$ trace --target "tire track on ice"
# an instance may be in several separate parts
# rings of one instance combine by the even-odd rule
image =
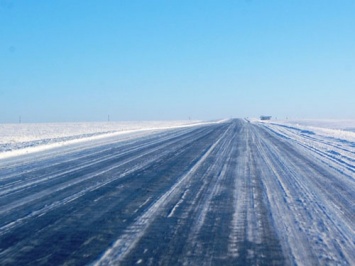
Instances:
[[[206,171],[200,174],[202,178],[200,181],[201,185],[198,192],[194,194],[194,198],[189,205],[191,207],[183,211],[186,213],[185,217],[194,217],[192,222],[189,226],[189,230],[190,232],[184,248],[186,254],[185,258],[182,262],[183,265],[193,265],[201,260],[201,257],[208,258],[209,262],[205,262],[204,264],[209,264],[214,258],[213,250],[215,246],[211,245],[207,248],[203,245],[207,245],[201,239],[203,226],[205,225],[208,214],[214,211],[215,206],[213,206],[212,201],[215,198],[221,193],[222,188],[221,188],[224,183],[229,166],[228,160],[230,160],[233,149],[232,143],[233,141],[235,124],[232,124],[227,130],[224,135],[224,139],[216,149],[213,155],[213,161]]]
[[[230,224],[230,234],[228,240],[228,256],[231,262],[230,265],[285,265],[283,253],[278,236],[275,232],[274,225],[270,213],[270,204],[265,194],[265,189],[262,184],[263,168],[259,163],[256,158],[260,156],[255,147],[256,138],[251,129],[249,124],[244,124],[241,133],[243,139],[238,142],[238,155],[234,171],[233,206],[232,218]]]
[[[189,171],[183,176],[166,192],[141,216],[134,222],[118,240],[114,243],[112,247],[107,250],[99,260],[94,263],[94,265],[108,265],[117,264],[124,259],[139,241],[144,234],[146,230],[153,221],[160,211],[166,206],[167,206],[171,199],[177,195],[179,191],[188,180],[193,177],[193,175],[208,157],[224,137],[227,131],[225,131],[223,135],[214,143]]]

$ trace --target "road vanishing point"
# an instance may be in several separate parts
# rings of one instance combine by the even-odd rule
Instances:
[[[355,172],[342,172],[317,151],[316,147],[310,149],[280,135],[261,124],[236,119],[218,123],[160,131],[140,137],[122,140],[112,137],[87,145],[75,145],[62,148],[59,153],[52,150],[0,161],[0,265],[280,265],[355,265]],[[354,165],[347,168],[354,170]]]

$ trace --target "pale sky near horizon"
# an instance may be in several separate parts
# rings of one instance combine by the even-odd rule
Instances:
[[[0,123],[16,123],[21,115],[22,122],[51,122],[106,121],[109,114],[112,121],[129,120],[174,120],[197,119],[208,120],[235,117],[257,117],[262,114],[282,118],[334,118],[355,119],[355,0],[292,0],[288,1],[258,0],[241,1],[193,0],[150,1],[140,0],[83,0],[79,1],[65,0],[0,0]]]

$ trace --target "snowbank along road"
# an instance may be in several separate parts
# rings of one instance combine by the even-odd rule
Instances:
[[[68,149],[59,154],[44,152],[36,157],[28,156],[0,161],[0,265],[11,265],[195,265],[355,265],[355,190],[354,143],[342,143],[338,147],[336,141],[313,146],[309,135],[304,134],[305,141],[277,126],[248,123],[242,120],[233,120],[223,123],[170,130],[135,139],[117,142],[112,138],[109,142],[88,148]],[[343,159],[335,158],[334,153],[324,152],[324,145],[332,145],[333,149],[341,149]]]

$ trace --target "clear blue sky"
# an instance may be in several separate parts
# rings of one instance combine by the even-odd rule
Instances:
[[[173,0],[158,1],[134,0],[76,0],[0,0],[0,123],[17,122],[20,114],[24,122],[105,121],[109,113],[112,120],[144,120],[211,119],[235,117],[256,117],[263,113],[280,118],[355,118],[355,0],[249,0],[245,1]]]

